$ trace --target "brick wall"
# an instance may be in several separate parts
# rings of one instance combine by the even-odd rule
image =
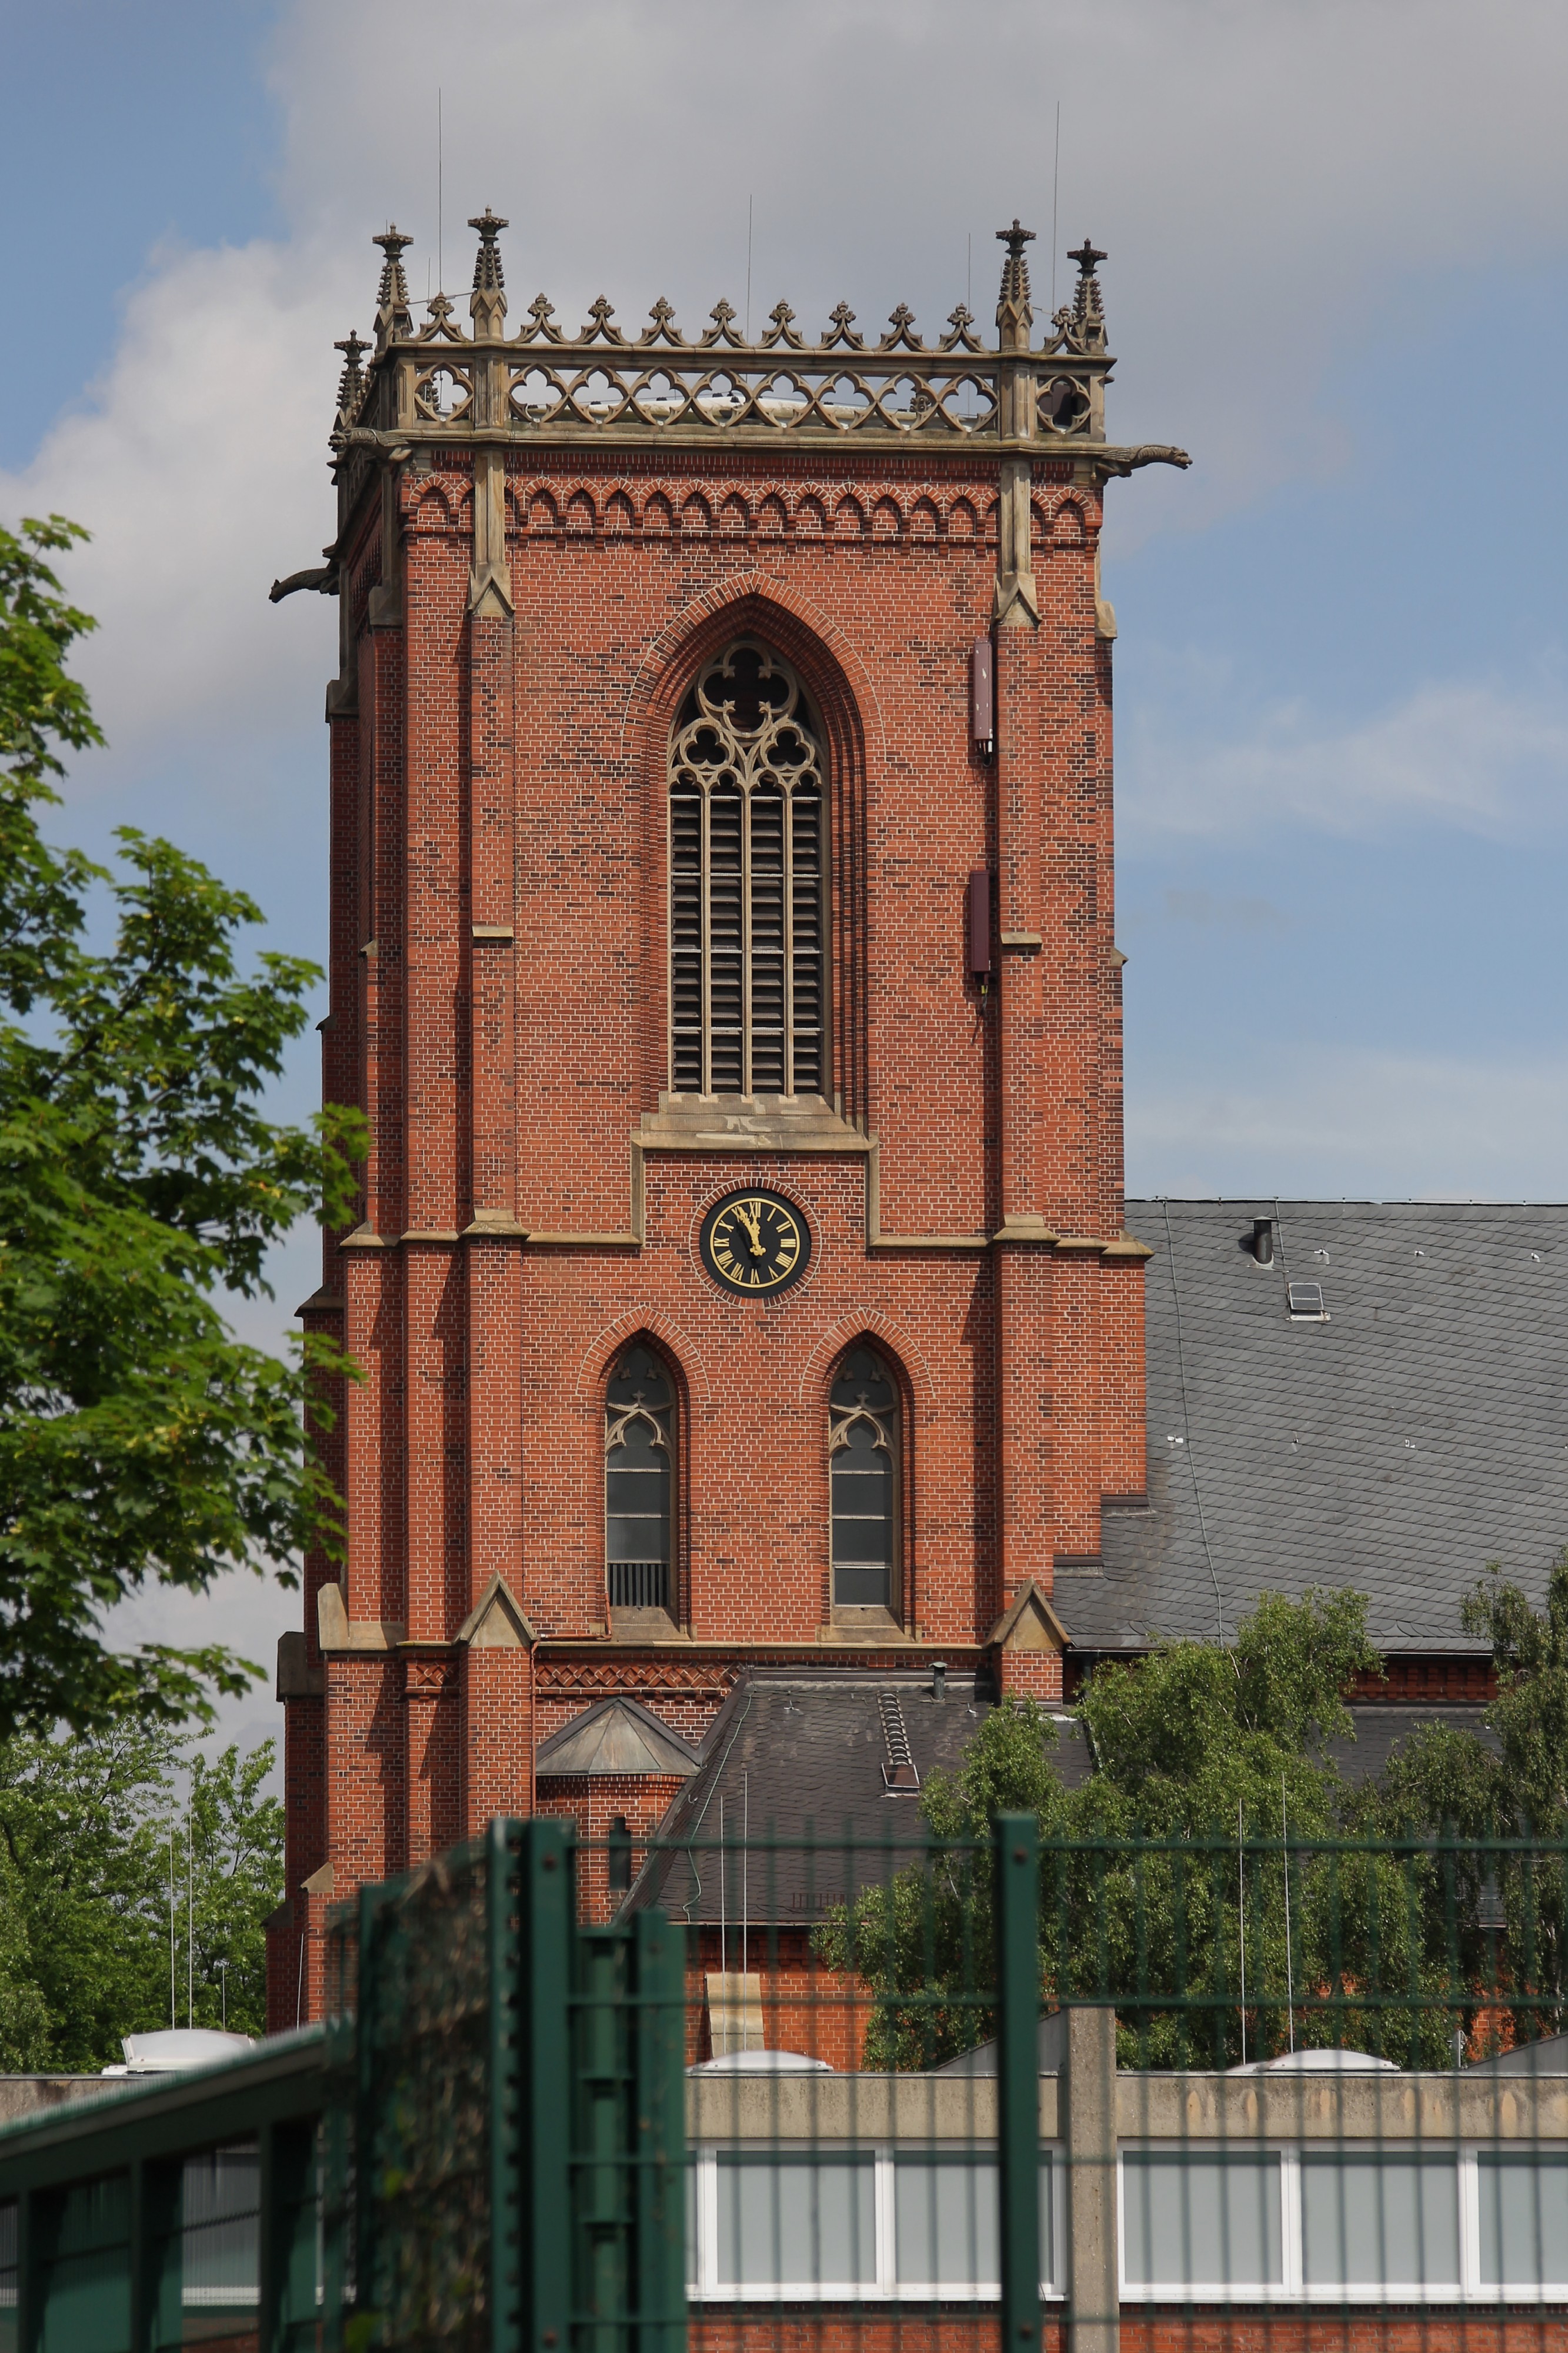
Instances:
[[[1100,493],[1067,462],[1037,462],[1032,512],[1040,626],[996,632],[997,755],[969,744],[968,649],[990,628],[995,572],[995,458],[755,450],[625,456],[558,448],[508,452],[506,539],[516,617],[468,618],[473,479],[448,450],[373,477],[346,526],[344,675],[331,691],[331,1010],[322,1030],[324,1092],[365,1105],[374,1134],[360,1226],[327,1253],[307,1322],[343,1336],[366,1375],[342,1396],[329,1459],[346,1497],[348,1617],[410,1647],[329,1658],[324,1699],[289,1705],[289,1894],[330,1856],[338,1897],[531,1800],[531,1747],[610,1689],[635,1694],[687,1737],[699,1736],[749,1658],[876,1661],[823,1646],[829,1609],[826,1401],[838,1356],[863,1334],[892,1362],[904,1395],[903,1552],[893,1600],[904,1631],[960,1663],[1028,1577],[1048,1591],[1055,1556],[1097,1554],[1101,1495],[1137,1493],[1143,1480],[1142,1262],[1114,1250],[1121,1230],[1120,972],[1113,946],[1110,648],[1095,635]],[[741,633],[763,637],[797,668],[821,722],[830,777],[833,1094],[845,1119],[875,1142],[882,1248],[869,1249],[867,1151],[647,1150],[640,1243],[634,1243],[634,1134],[668,1084],[665,847],[668,731],[697,667]],[[602,1528],[604,1379],[635,1334],[663,1353],[678,1388],[679,1657],[608,1640]],[[808,1275],[771,1304],[736,1303],[700,1271],[695,1240],[707,1205],[747,1182],[787,1192],[813,1231]],[[504,1576],[540,1639],[537,1651],[464,1654],[457,1631],[494,1574]],[[994,980],[984,1000],[965,968],[965,881],[981,865],[995,876]],[[307,1660],[319,1668],[315,1599],[329,1565],[307,1563]]]

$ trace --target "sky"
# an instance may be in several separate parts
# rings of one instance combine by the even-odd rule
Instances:
[[[58,508],[93,531],[67,583],[102,624],[80,661],[110,745],[76,764],[60,827],[100,853],[122,822],[167,832],[262,902],[270,945],[320,956],[326,934],[324,681],[335,668],[336,606],[307,596],[268,607],[270,579],[312,563],[335,526],[324,455],[341,334],[371,327],[380,227],[412,231],[411,287],[468,284],[472,212],[498,210],[513,313],[541,287],[567,313],[605,292],[628,324],[663,293],[687,322],[744,295],[750,210],[754,317],[783,295],[809,322],[845,295],[867,326],[907,301],[928,331],[962,298],[990,316],[1004,221],[1030,225],[1037,316],[1068,284],[1067,248],[1093,237],[1118,368],[1107,402],[1112,438],[1180,443],[1194,464],[1110,485],[1102,570],[1117,615],[1118,934],[1126,966],[1127,1173],[1131,1194],[1564,1198],[1568,1113],[1559,909],[1568,849],[1568,461],[1558,415],[1568,359],[1568,10],[1549,0],[799,0],[787,13],[743,0],[2,0],[1,286],[13,351],[0,396],[0,520]],[[133,1610],[126,1626],[223,1630],[267,1661],[297,1601],[234,1579],[208,1605]],[[276,1305],[244,1312],[247,1335],[271,1342],[317,1280],[310,1235],[279,1254]],[[312,1034],[278,1092],[279,1113],[302,1116],[317,1086]],[[247,1739],[276,1728],[264,1695],[224,1718]]]

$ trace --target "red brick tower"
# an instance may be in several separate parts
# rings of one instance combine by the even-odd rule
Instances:
[[[366,1376],[343,1396],[331,1461],[348,1508],[345,1571],[309,1563],[304,1628],[279,1651],[288,1728],[289,1894],[273,1927],[273,2022],[315,2009],[325,1905],[474,1831],[494,1812],[566,1803],[645,1826],[680,1783],[656,1722],[695,1736],[748,1663],[999,1659],[1005,1680],[1059,1693],[1061,1628],[1049,1605],[1054,1565],[1098,1554],[1102,1505],[1143,1488],[1142,1258],[1123,1230],[1119,966],[1112,930],[1110,613],[1096,579],[1104,481],[1175,452],[1105,442],[1106,337],[1093,248],[1082,247],[1075,301],[1035,343],[1023,229],[1008,230],[994,350],[961,308],[930,348],[901,305],[877,340],[841,305],[815,345],[782,302],[753,345],[723,302],[689,342],[663,301],[629,334],[602,300],[574,337],[541,296],[509,335],[497,218],[482,217],[468,335],[440,296],[415,326],[395,230],[385,234],[374,355],[350,336],[333,439],[340,523],[325,572],[295,580],[340,595],[342,670],[327,693],[332,747],[331,1013],[322,1029],[325,1096],[364,1106],[374,1135],[360,1223],[332,1240],[306,1323],[342,1337]]]

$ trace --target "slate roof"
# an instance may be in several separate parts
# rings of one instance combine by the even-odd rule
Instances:
[[[719,1859],[721,1801],[726,1849],[723,1912],[736,1923],[745,1901],[751,1920],[804,1926],[846,1894],[881,1878],[926,1837],[917,1793],[889,1795],[883,1768],[892,1761],[885,1711],[894,1703],[922,1787],[933,1768],[952,1769],[991,1704],[988,1687],[950,1672],[943,1699],[934,1698],[930,1673],[879,1675],[851,1669],[752,1673],[738,1683],[703,1739],[700,1770],[666,1814],[659,1835],[708,1847],[693,1858],[656,1856],[638,1880],[632,1904],[660,1903],[685,1919],[717,1924],[721,1916]],[[1091,1767],[1080,1727],[1058,1720],[1058,1765],[1069,1785],[1085,1778]],[[744,1823],[750,1830],[743,1898],[739,1846]],[[816,1842],[811,1861],[796,1843],[809,1836]]]
[[[1336,1739],[1327,1744],[1328,1756],[1348,1780],[1356,1786],[1379,1777],[1396,1752],[1417,1728],[1433,1723],[1473,1733],[1496,1754],[1501,1751],[1497,1736],[1483,1725],[1481,1708],[1461,1704],[1448,1705],[1376,1704],[1359,1704],[1351,1708],[1355,1737]]]
[[[987,1683],[949,1672],[943,1699],[934,1698],[931,1675],[763,1670],[742,1679],[703,1738],[695,1773],[660,1822],[661,1841],[691,1842],[696,1853],[654,1854],[636,1883],[630,1908],[658,1903],[690,1922],[807,1926],[832,1905],[898,1870],[927,1835],[917,1795],[890,1795],[884,1768],[891,1764],[887,1708],[892,1702],[922,1786],[935,1768],[952,1771],[994,1703]],[[1476,1707],[1361,1704],[1352,1709],[1356,1738],[1331,1743],[1330,1755],[1353,1785],[1376,1776],[1418,1725],[1437,1721],[1476,1731],[1495,1747]],[[1053,1762],[1067,1787],[1078,1787],[1094,1769],[1083,1728],[1058,1714]]]
[[[1354,1584],[1369,1595],[1372,1637],[1390,1653],[1479,1651],[1458,1628],[1458,1601],[1492,1558],[1537,1601],[1568,1532],[1568,1206],[1263,1201],[1128,1201],[1127,1228],[1154,1251],[1146,1271],[1149,1509],[1106,1511],[1100,1567],[1057,1569],[1053,1599],[1079,1652],[1138,1647],[1152,1635],[1228,1638],[1260,1590]],[[1328,1322],[1293,1320],[1286,1303],[1288,1281],[1321,1282]],[[1243,1246],[1259,1217],[1277,1219],[1274,1264],[1261,1267]]]

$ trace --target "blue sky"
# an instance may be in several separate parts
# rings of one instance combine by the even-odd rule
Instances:
[[[994,299],[996,225],[1020,212],[1034,227],[1037,310],[1047,305],[1054,110],[1063,108],[1058,248],[1095,237],[1119,369],[1109,400],[1112,433],[1189,447],[1194,469],[1111,485],[1104,584],[1117,608],[1119,938],[1126,951],[1128,1162],[1131,1192],[1563,1198],[1568,1142],[1561,925],[1568,727],[1563,575],[1568,477],[1559,412],[1568,362],[1568,15],[1552,0],[805,0],[785,18],[755,0],[0,0],[6,72],[0,272],[14,343],[0,404],[0,516],[58,506],[95,531],[69,584],[104,624],[84,663],[112,744],[71,777],[71,829],[94,849],[123,820],[167,830],[263,901],[277,945],[319,953],[324,937],[324,680],[334,666],[334,611],[320,599],[266,604],[270,578],[311,561],[333,527],[323,448],[341,332],[371,324],[374,230],[393,215],[416,236],[409,272],[422,296],[436,242],[436,89],[446,118],[446,279],[467,284],[471,211],[496,205],[514,310],[542,284],[565,311],[603,291],[634,321],[663,292],[686,320],[743,292],[747,199],[755,210],[754,311],[784,294],[809,320],[844,293],[869,324],[904,299],[931,327],[966,290],[983,315]],[[279,1271],[285,1311],[314,1282],[305,1238]],[[279,1099],[303,1111],[315,1088],[313,1039]]]

